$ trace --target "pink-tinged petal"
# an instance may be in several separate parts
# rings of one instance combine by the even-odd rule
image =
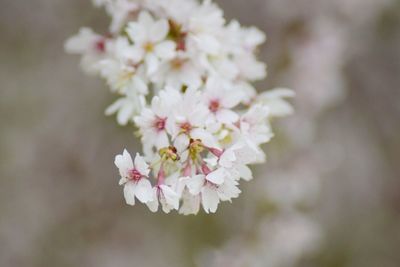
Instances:
[[[202,204],[205,211],[207,213],[212,212],[210,213],[215,213],[215,212],[217,209],[219,203],[219,199],[218,194],[215,190],[207,186],[205,188],[204,186],[201,193],[202,199]]]
[[[169,31],[169,25],[167,21],[168,20],[160,20],[156,22],[150,27],[149,37],[150,41],[155,42],[159,42],[165,39]]]
[[[135,203],[135,190],[136,184],[133,182],[129,182],[125,184],[124,189],[124,194],[125,200],[128,205],[134,205]]]
[[[239,117],[234,111],[227,109],[221,109],[217,111],[216,116],[217,120],[221,122],[222,123],[229,124],[236,123],[234,122],[238,121]]]
[[[226,175],[227,174],[225,169],[221,168],[219,168],[214,171],[213,171],[206,176],[206,179],[212,183],[215,184],[219,185],[223,183],[225,179]]]
[[[125,148],[122,155],[117,155],[115,158],[114,164],[116,165],[119,170],[120,174],[122,178],[127,178],[130,170],[133,169],[133,164],[131,156],[127,150]]]
[[[149,180],[144,178],[142,178],[137,182],[135,190],[135,194],[139,201],[143,202],[141,203],[146,203],[153,200],[153,189]]]
[[[157,194],[157,189],[155,186],[153,189],[153,200],[146,203],[146,204],[150,210],[150,211],[155,212],[157,212],[159,204]]]
[[[205,179],[205,176],[201,174],[200,175],[196,175],[192,177],[189,178],[186,182],[186,186],[188,187],[189,191],[192,195],[196,195],[200,193],[202,187],[203,187]]]
[[[148,175],[150,171],[148,164],[147,164],[142,156],[141,157],[139,153],[136,153],[135,159],[134,161],[134,165],[136,170],[139,171],[140,174],[144,176],[148,176]]]
[[[162,59],[171,59],[175,56],[176,52],[176,46],[174,42],[172,41],[167,40],[160,43],[155,46],[155,50],[154,51],[157,56]]]

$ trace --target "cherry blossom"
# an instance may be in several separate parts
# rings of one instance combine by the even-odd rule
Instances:
[[[115,157],[115,162],[120,174],[120,185],[124,186],[124,196],[127,204],[134,205],[136,198],[154,212],[161,210],[167,214],[174,210],[183,215],[196,214],[202,209],[207,213],[215,213],[221,202],[229,202],[239,196],[241,183],[254,178],[249,165],[264,162],[266,157],[261,145],[270,141],[274,135],[271,123],[272,118],[289,115],[294,110],[286,99],[295,95],[291,90],[281,88],[260,93],[255,88],[253,82],[266,77],[266,65],[257,58],[257,49],[266,39],[265,34],[255,27],[244,27],[236,21],[226,21],[220,8],[213,1],[183,0],[94,0],[96,7],[104,7],[111,18],[111,24],[107,34],[97,34],[88,28],[83,28],[66,42],[65,47],[67,52],[81,55],[83,69],[104,79],[116,99],[106,110],[107,115],[115,114],[118,124],[133,126],[142,143],[142,156],[137,152],[133,161],[127,149]]]

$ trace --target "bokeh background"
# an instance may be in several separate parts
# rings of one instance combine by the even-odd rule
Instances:
[[[143,206],[125,206],[112,158],[126,146],[131,152],[140,149],[132,129],[119,127],[113,118],[104,116],[104,109],[113,99],[102,81],[85,75],[79,68],[78,58],[64,53],[62,43],[82,26],[89,26],[103,33],[109,22],[103,10],[95,9],[88,0],[55,1],[51,0],[1,0],[0,18],[0,266],[76,266],[117,267],[121,266],[278,267],[300,266],[333,267],[400,267],[400,1],[392,0],[222,0],[216,2],[223,8],[228,19],[235,18],[245,25],[255,25],[267,33],[269,41],[261,48],[260,57],[268,63],[269,78],[258,86],[260,91],[279,86],[293,87],[298,96],[292,101],[297,113],[275,124],[278,136],[265,148],[269,157],[266,164],[255,167],[256,179],[244,186],[242,195],[231,204],[222,204],[216,215],[180,216],[175,213],[168,215],[151,213]]]

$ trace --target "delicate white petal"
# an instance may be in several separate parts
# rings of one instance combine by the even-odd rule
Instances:
[[[168,186],[164,185],[160,185],[160,187],[165,198],[167,204],[171,206],[175,209],[178,210],[179,208],[179,198],[178,194],[174,191]]]
[[[127,28],[126,31],[129,37],[133,42],[138,43],[142,43],[146,38],[146,32],[144,27],[143,27],[139,24],[135,22],[130,22],[132,23],[129,23]]]
[[[251,169],[247,166],[243,164],[240,164],[236,166],[236,170],[237,168],[240,174],[240,177],[244,179],[245,181],[249,181],[254,178],[253,177]]]
[[[145,176],[149,176],[148,175],[150,171],[150,170],[148,165],[142,156],[141,157],[139,153],[136,153],[135,159],[134,162],[135,169],[141,174]]]
[[[189,191],[192,195],[196,195],[200,193],[201,189],[204,184],[205,179],[204,175],[200,174],[201,175],[196,175],[192,177],[189,178],[186,182],[187,188],[188,186]]]
[[[139,201],[143,202],[141,203],[146,203],[153,200],[153,190],[150,182],[148,179],[142,178],[137,182],[135,190],[135,194]]]
[[[129,171],[133,169],[133,162],[131,156],[127,150],[125,148],[122,155],[117,155],[115,158],[114,163],[117,167],[119,170],[121,177],[125,178],[129,177],[128,176]]]
[[[213,171],[206,176],[206,179],[211,182],[215,184],[219,185],[223,183],[227,173],[226,172],[224,168],[219,168],[214,171]]]
[[[234,111],[227,109],[220,109],[216,114],[217,119],[222,123],[229,124],[233,123],[237,121],[238,121],[239,117]]]
[[[159,61],[157,57],[153,54],[151,53],[145,57],[145,60],[147,68],[147,74],[150,75],[151,75],[156,72],[159,66]]]
[[[126,103],[126,104],[122,106],[117,115],[117,120],[120,125],[125,125],[127,124],[129,120],[133,119],[134,106],[130,103]]]
[[[164,41],[160,43],[155,46],[154,51],[157,56],[162,59],[172,59],[175,55],[176,54],[175,51],[176,47],[175,42],[167,40],[169,41]]]
[[[125,184],[124,189],[124,195],[126,203],[130,205],[134,205],[135,203],[135,192],[136,184],[133,182],[129,182]]]
[[[150,210],[151,211],[153,212],[157,212],[159,204],[157,194],[157,189],[155,186],[153,189],[153,199],[152,201],[148,201],[146,204]]]
[[[233,162],[236,160],[236,156],[233,149],[228,149],[224,151],[219,160],[219,164],[223,167],[226,168],[230,168],[233,166]]]
[[[168,20],[159,20],[153,24],[149,30],[150,30],[150,32],[149,37],[152,42],[158,42],[163,40],[167,36],[169,29],[169,25],[167,21]]]
[[[205,211],[207,213],[212,212],[210,213],[215,213],[215,212],[217,209],[219,202],[219,198],[217,192],[213,189],[207,186],[204,186],[201,193],[202,199],[202,204]]]

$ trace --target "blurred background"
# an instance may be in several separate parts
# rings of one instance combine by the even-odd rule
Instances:
[[[400,1],[392,0],[226,0],[215,1],[224,9],[227,19],[237,18],[243,25],[255,25],[267,33],[268,39],[259,56],[268,63],[269,78],[257,86],[260,91],[279,86],[292,87],[298,95],[293,101],[297,113],[276,124],[276,138],[265,148],[269,157],[266,164],[255,167],[256,179],[244,185],[242,195],[231,204],[222,204],[216,215],[181,216],[150,213],[145,206],[130,207],[124,204],[122,189],[117,183],[117,171],[113,164],[114,155],[126,147],[132,152],[140,148],[131,128],[118,127],[114,118],[104,117],[104,110],[113,99],[102,81],[85,75],[79,67],[79,58],[64,54],[63,42],[82,26],[89,26],[100,32],[105,32],[109,21],[104,11],[93,7],[89,0],[51,1],[1,0],[0,23],[0,266],[76,266],[117,267],[121,266],[278,267],[302,266],[331,267],[398,267],[400,261]]]

